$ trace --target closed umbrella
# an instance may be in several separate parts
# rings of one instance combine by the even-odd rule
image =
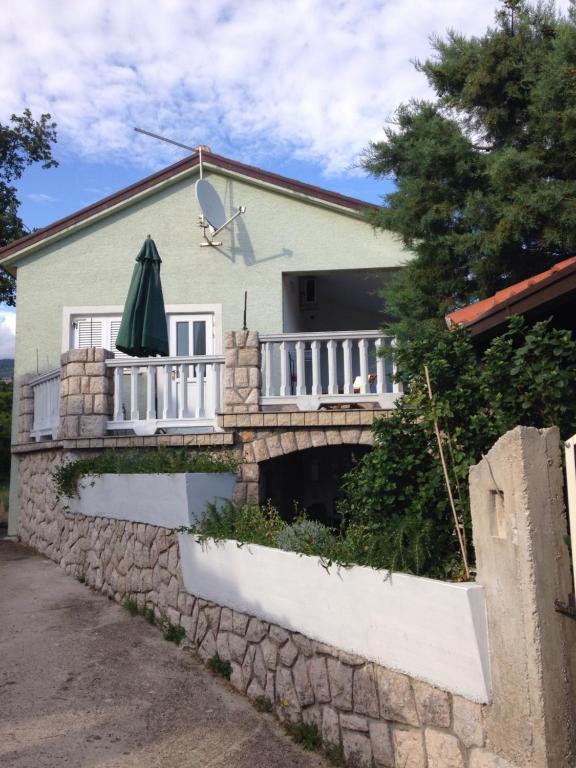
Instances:
[[[148,236],[137,258],[116,341],[116,349],[134,357],[168,356],[169,352],[168,335],[165,310],[160,277],[160,268],[161,260],[153,240]]]

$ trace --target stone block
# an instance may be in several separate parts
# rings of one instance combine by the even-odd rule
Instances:
[[[285,432],[280,435],[281,448],[284,454],[288,454],[297,451],[298,447],[296,441],[295,434],[292,432]]]
[[[412,683],[417,711],[421,724],[446,728],[450,727],[451,720],[450,703],[450,695],[446,692],[432,686],[427,683],[413,679]]]
[[[392,739],[391,730],[388,723],[381,721],[370,721],[369,726],[369,731],[372,748],[372,752],[376,768],[394,768],[395,764],[394,757],[394,749]]]
[[[262,649],[258,646],[256,647],[253,664],[253,673],[259,684],[264,688],[266,687],[267,670],[263,655]]]
[[[344,711],[348,711],[352,709],[352,692],[353,670],[339,661],[330,658],[327,660],[328,668],[328,673],[333,705],[338,709]]]
[[[230,349],[234,349],[236,346],[235,335],[233,331],[226,331],[224,335],[224,346],[226,350]]]
[[[268,638],[265,638],[260,645],[260,647],[266,667],[270,670],[275,670],[277,665],[278,650],[278,646]]]
[[[325,658],[321,656],[314,656],[309,659],[308,666],[309,678],[313,689],[316,701],[320,703],[329,703],[331,699],[326,662]]]
[[[220,632],[232,632],[232,610],[229,608],[222,608],[222,612],[220,615]]]
[[[502,757],[483,749],[473,748],[469,755],[469,768],[526,768],[511,763]]]
[[[259,368],[260,364],[260,354],[259,349],[253,348],[238,349],[238,366],[253,366]]]
[[[246,632],[250,617],[248,615],[235,611],[234,610],[233,615],[232,628],[233,632],[239,635],[244,636]]]
[[[61,355],[61,365],[72,363],[79,363],[86,362],[89,358],[89,348],[83,348],[81,349],[73,349]]]
[[[343,443],[350,444],[357,444],[360,438],[361,430],[356,428],[350,427],[345,427],[340,430]]]
[[[311,440],[313,448],[318,448],[323,447],[327,445],[327,441],[326,436],[323,430],[311,430],[310,435]]]
[[[305,430],[295,432],[298,450],[306,450],[312,447],[312,443],[310,433],[306,430]]]
[[[81,395],[73,395],[66,398],[65,403],[65,411],[66,415],[80,415],[85,412],[84,407],[84,397]]]
[[[266,460],[270,458],[267,447],[265,439],[259,439],[253,442],[254,455],[256,462],[261,462]]]
[[[238,388],[244,388],[249,387],[249,381],[248,368],[242,367],[238,367],[234,369],[234,386]]]
[[[259,349],[260,345],[259,340],[259,335],[257,331],[248,331],[245,342],[245,346],[248,348],[255,348]]]
[[[108,417],[101,415],[84,415],[79,417],[79,437],[99,437],[105,434]]]
[[[108,377],[91,377],[89,380],[89,390],[91,394],[98,395],[107,395],[112,393],[112,388],[113,388],[111,379]]]
[[[245,684],[247,686],[251,679],[253,675],[253,665],[255,653],[256,649],[255,646],[249,645],[246,652],[242,666],[242,673]]]
[[[93,377],[95,376],[100,377],[105,377],[107,374],[107,370],[106,366],[104,362],[87,362],[85,366],[85,375]]]
[[[313,689],[310,681],[305,656],[299,655],[293,667],[293,677],[294,685],[300,705],[303,707],[314,703],[315,699]],[[286,644],[281,650],[281,654],[287,646]]]
[[[244,463],[241,468],[242,480],[246,482],[258,482],[259,478],[259,469],[258,464],[254,463]]]
[[[319,733],[321,733],[322,725],[322,711],[319,705],[312,705],[305,708],[302,712],[302,719],[305,724],[310,725],[315,725]]]
[[[253,701],[261,697],[263,697],[265,692],[264,689],[255,677],[250,683],[247,689],[246,694],[249,699]]]
[[[353,730],[368,733],[369,727],[368,719],[365,717],[350,713],[342,713],[340,716],[340,725],[342,729]]]
[[[261,373],[259,368],[249,367],[251,368],[246,369],[248,373],[248,386],[255,389],[261,389]]]
[[[247,647],[247,643],[245,639],[235,634],[229,634],[229,646],[231,659],[235,661],[239,664],[243,663]]]
[[[70,363],[66,365],[62,372],[62,377],[81,376],[85,375],[85,363],[76,362],[74,363]]]
[[[354,707],[354,711],[359,714],[366,715],[373,718],[379,718],[379,704],[373,665],[368,665],[358,668],[354,672],[353,691]]]
[[[264,622],[254,617],[252,617],[249,621],[245,636],[247,641],[250,642],[259,643],[267,635],[268,627]]]
[[[393,734],[394,749],[396,760],[396,765],[405,768],[427,768],[427,761],[422,734],[420,730],[395,728]]]
[[[266,444],[270,458],[281,456],[283,453],[282,447],[279,435],[272,435],[266,439]]]
[[[292,640],[300,653],[307,657],[312,657],[313,654],[312,643],[307,637],[298,633],[294,633],[292,636]]]
[[[465,768],[464,757],[458,739],[452,734],[430,728],[426,728],[425,733],[425,743],[428,760],[428,768]]]
[[[342,744],[345,763],[350,768],[372,768],[372,753],[370,739],[368,735],[355,731],[342,730]]]
[[[246,342],[248,337],[248,330],[238,330],[234,332],[235,347],[239,348],[243,348],[246,346]]]
[[[477,747],[482,747],[484,744],[484,733],[482,719],[482,706],[466,699],[460,696],[453,696],[453,731],[466,748]]]
[[[271,641],[278,645],[282,645],[287,642],[290,638],[289,632],[282,628],[276,625],[271,625],[269,632],[269,637]]]
[[[279,654],[280,662],[285,666],[290,667],[295,661],[298,655],[298,651],[296,647],[292,641],[288,640],[281,648]]]
[[[335,709],[329,706],[323,707],[322,720],[322,739],[325,745],[340,745],[340,731],[338,714]]]
[[[237,349],[233,348],[226,349],[224,354],[225,360],[225,366],[228,367],[235,368],[238,363],[238,353]]]
[[[411,725],[419,725],[419,720],[416,708],[410,680],[407,676],[376,665],[375,672],[380,704],[380,712],[382,719],[394,721]]]
[[[216,655],[217,645],[214,633],[210,630],[208,630],[201,644],[198,649],[198,653],[204,662],[206,662],[214,656]]]
[[[285,721],[295,723],[300,722],[301,713],[301,709],[294,686],[290,669],[283,667],[279,667],[276,672],[275,688],[276,690],[276,710],[280,718]]]

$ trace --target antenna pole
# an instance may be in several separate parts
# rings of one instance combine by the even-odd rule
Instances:
[[[151,132],[137,127],[135,127],[134,131],[141,133],[160,140],[165,142],[179,147],[185,149],[195,152],[197,148],[194,148]]]
[[[202,145],[199,145],[198,149],[199,157],[199,165],[200,179],[203,179],[203,173],[202,152]]]
[[[243,330],[247,330],[247,289],[244,294],[244,304],[243,323]]]

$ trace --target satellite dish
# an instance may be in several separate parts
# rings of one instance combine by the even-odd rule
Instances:
[[[195,190],[197,199],[202,213],[212,230],[217,230],[226,223],[226,217],[224,207],[219,197],[217,192],[209,182],[203,179],[196,180]]]
[[[204,242],[200,244],[203,246],[221,246],[222,242],[215,242],[208,237],[207,230],[209,230],[211,238],[223,229],[246,210],[245,206],[240,206],[232,216],[227,219],[223,204],[217,192],[209,182],[202,178],[196,180],[195,190],[198,203],[202,212],[200,219],[200,226],[204,231]]]

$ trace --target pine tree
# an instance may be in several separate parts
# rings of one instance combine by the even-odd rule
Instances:
[[[439,324],[446,312],[541,271],[576,252],[576,7],[572,5],[566,17],[558,13],[552,3],[533,6],[521,0],[506,0],[496,15],[495,25],[481,37],[467,38],[454,31],[432,41],[434,57],[415,66],[426,76],[436,96],[432,101],[412,101],[399,107],[394,124],[387,127],[384,141],[371,143],[363,156],[363,167],[376,177],[394,177],[397,189],[384,197],[385,205],[370,217],[374,225],[397,233],[416,256],[384,289],[384,297],[397,333],[410,335],[425,324]]]

